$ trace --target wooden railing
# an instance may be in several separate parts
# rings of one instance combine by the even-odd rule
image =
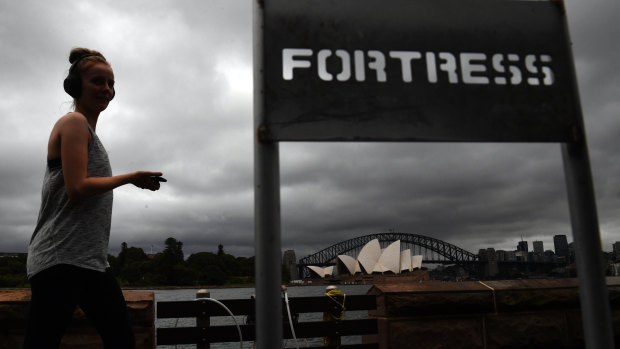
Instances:
[[[210,343],[229,342],[239,342],[239,328],[244,341],[255,341],[255,327],[252,320],[255,316],[255,299],[244,299],[218,300],[224,305],[236,316],[244,319],[237,329],[237,325],[210,325],[209,317],[231,316],[220,304],[207,300],[200,300],[157,302],[157,318],[196,318],[197,327],[188,327],[157,328],[157,345],[196,344],[200,347],[208,348]],[[334,301],[324,295],[318,297],[301,297],[289,298],[289,306],[293,319],[293,327],[297,340],[303,339],[327,337],[332,339],[330,347],[339,348],[379,348],[376,339],[373,343],[353,344],[340,344],[340,337],[378,334],[377,319],[347,319],[346,315],[342,320],[334,321],[296,321],[300,313],[322,313],[334,310]],[[377,307],[375,295],[346,295],[345,306],[347,312],[363,310],[373,310]],[[285,303],[283,299],[283,339],[292,339],[294,335],[291,331]]]

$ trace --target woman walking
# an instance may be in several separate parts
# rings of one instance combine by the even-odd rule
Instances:
[[[112,190],[128,183],[140,188],[155,191],[160,188],[161,172],[141,171],[113,176],[106,151],[95,132],[100,113],[104,111],[115,95],[113,70],[103,55],[99,52],[83,48],[74,48],[68,57],[71,64],[68,75],[64,82],[64,90],[73,97],[75,109],[59,119],[52,129],[47,150],[47,163],[43,184],[41,205],[36,226],[29,244],[27,270],[32,292],[32,296],[24,348],[58,348],[65,330],[71,320],[76,306],[81,308],[101,335],[105,348],[135,348],[135,341],[128,316],[125,300],[115,277],[111,274],[107,259],[113,197]]]

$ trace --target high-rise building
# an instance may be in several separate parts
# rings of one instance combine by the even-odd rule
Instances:
[[[564,257],[568,257],[569,255],[569,250],[566,235],[555,235],[554,237],[554,241],[555,255],[557,256]]]
[[[497,256],[495,251],[494,248],[487,248],[486,253],[486,255],[488,262],[485,268],[485,275],[491,277],[496,276],[499,272],[499,270],[497,260]]]
[[[543,255],[544,253],[543,241],[534,241],[533,244],[534,253],[539,255]]]
[[[616,242],[612,245],[613,249],[613,255],[614,257],[617,261],[620,260],[620,242]]]
[[[506,251],[505,256],[505,261],[507,261],[512,262],[517,261],[516,252],[514,251]]]
[[[486,261],[488,260],[487,251],[486,249],[479,249],[478,256],[480,261]]]
[[[528,245],[527,241],[523,241],[523,240],[518,242],[517,251],[522,251],[527,253],[529,249],[528,250]]]
[[[299,278],[298,273],[296,259],[295,251],[293,250],[286,250],[283,255],[283,260],[282,262],[283,264],[289,272],[290,278],[290,280],[296,280]]]
[[[487,248],[487,259],[490,261],[497,261],[497,256],[496,252],[494,248]]]
[[[528,260],[528,252],[525,250],[517,250],[516,252],[515,250],[516,261],[525,262],[529,261]]]
[[[547,262],[552,262],[554,258],[555,253],[551,250],[546,250],[544,253],[544,261]]]
[[[496,252],[497,260],[502,262],[507,260],[506,253],[506,251],[504,250],[497,250]]]
[[[575,247],[575,242],[572,242],[568,244],[568,252],[569,250],[568,258],[568,262],[572,262],[571,263],[575,261],[576,252]]]

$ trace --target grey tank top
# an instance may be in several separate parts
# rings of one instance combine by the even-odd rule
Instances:
[[[27,260],[27,274],[29,278],[41,271],[58,264],[67,264],[103,272],[109,266],[107,257],[111,220],[113,196],[112,190],[80,201],[72,201],[67,197],[63,176],[61,160],[48,161],[45,173],[42,191],[42,201],[36,226],[30,241]],[[96,134],[89,125],[89,131],[93,137],[88,149],[87,177],[111,177],[112,173],[107,153]]]

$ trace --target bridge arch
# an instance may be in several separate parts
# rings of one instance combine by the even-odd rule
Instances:
[[[338,255],[346,254],[356,258],[360,250],[369,242],[374,239],[378,240],[382,248],[384,248],[394,241],[400,240],[405,249],[411,249],[413,254],[423,255],[423,259],[425,263],[457,264],[470,264],[478,261],[478,256],[459,247],[441,240],[422,235],[396,232],[390,232],[386,233],[381,233],[365,235],[340,242],[299,260],[298,265],[299,271],[301,276],[308,275],[306,266],[313,265],[322,267],[336,264],[336,260]]]

